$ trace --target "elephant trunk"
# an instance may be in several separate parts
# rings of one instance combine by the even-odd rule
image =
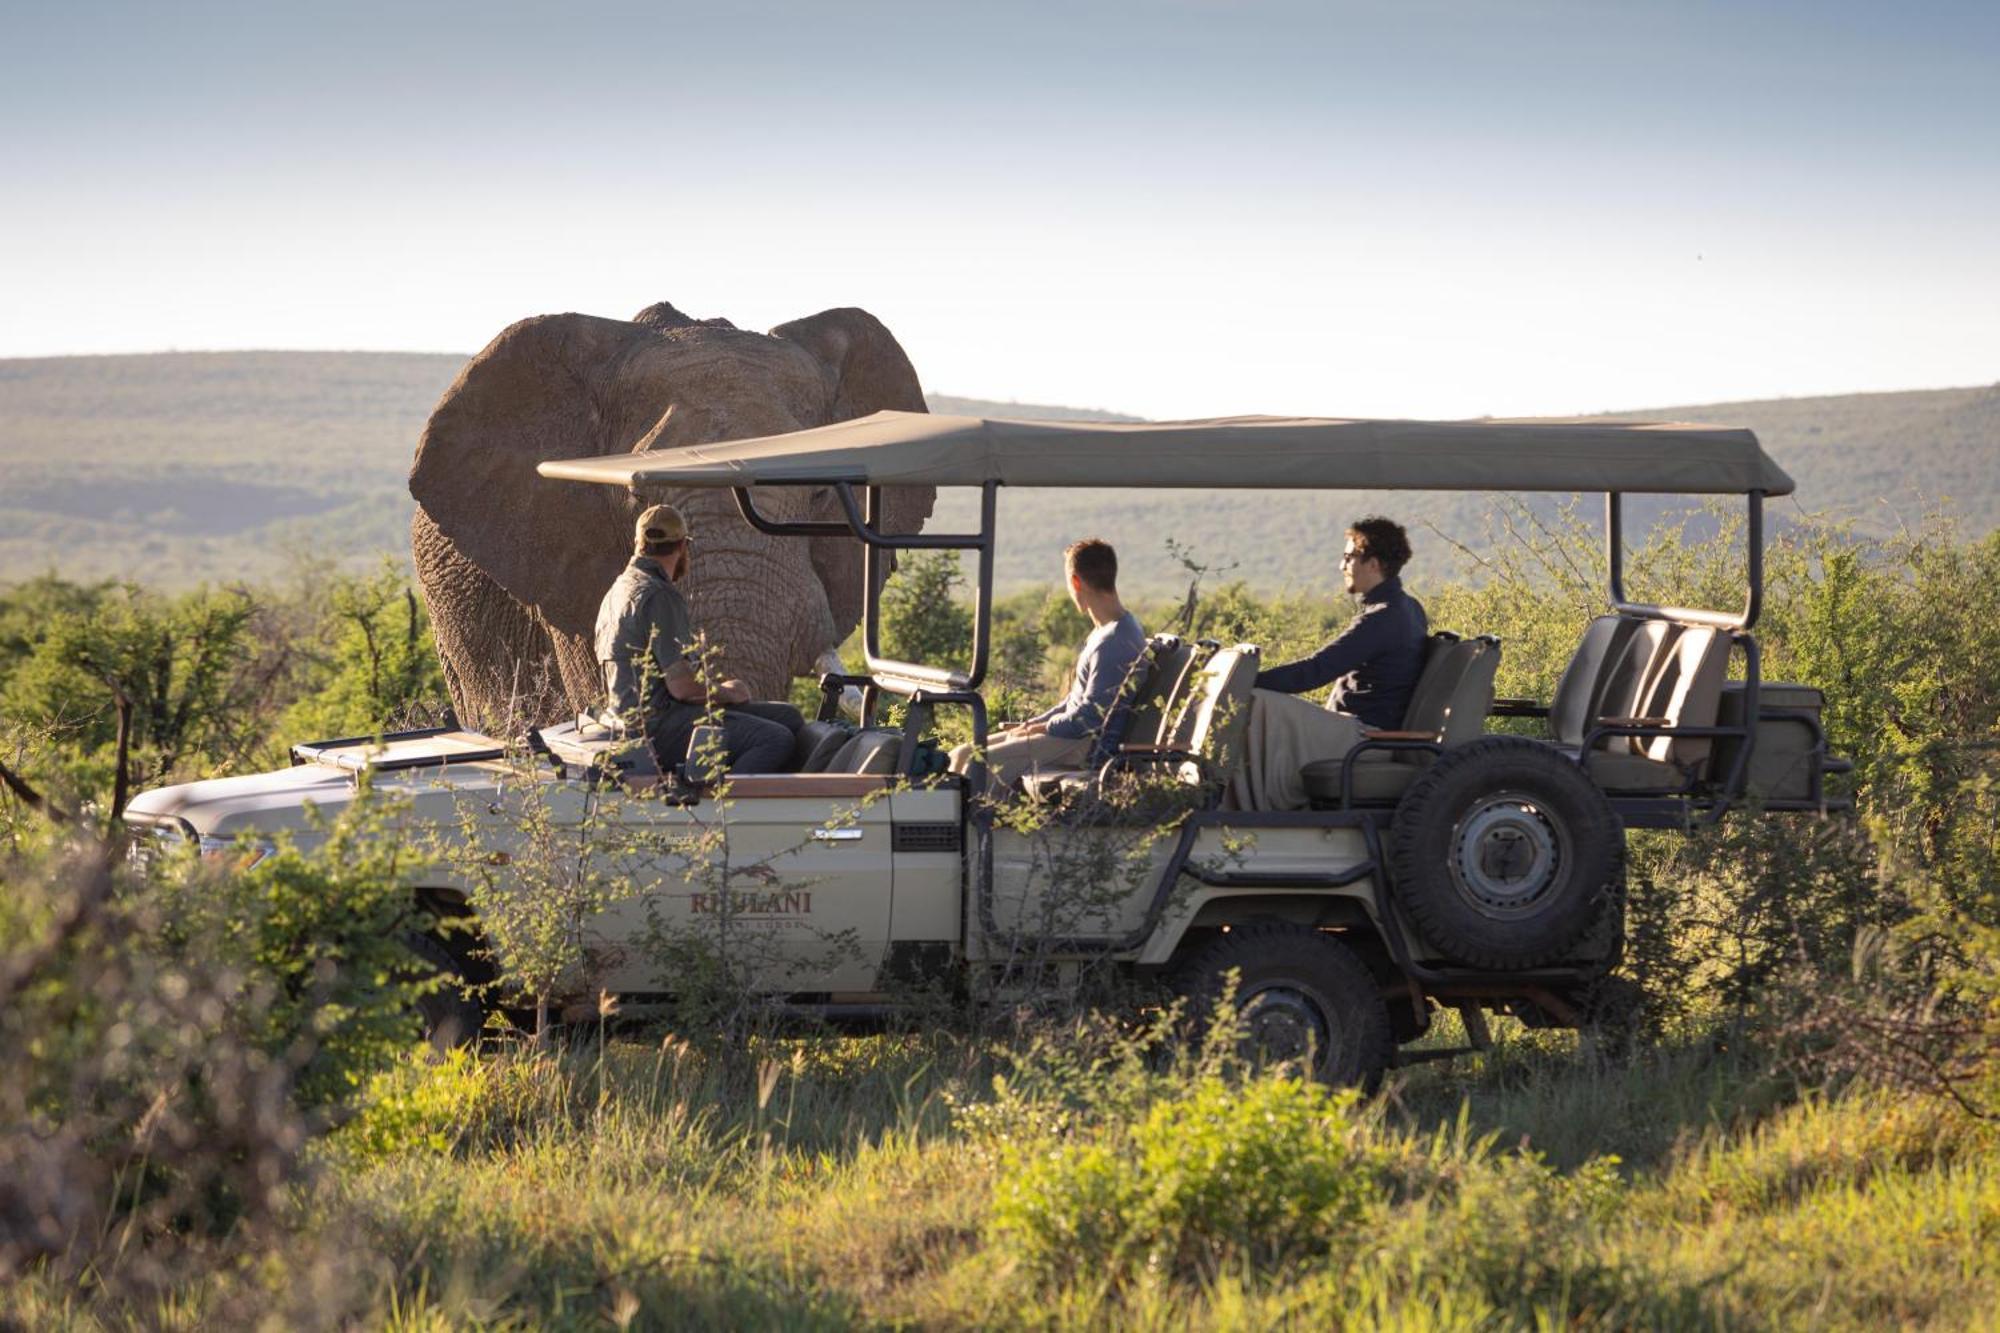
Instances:
[[[760,698],[785,698],[791,678],[810,672],[821,653],[838,646],[839,636],[807,542],[758,532],[742,518],[725,492],[712,491],[673,493],[694,534],[693,554],[684,586],[695,626],[717,655],[717,669],[726,677],[742,678]]]

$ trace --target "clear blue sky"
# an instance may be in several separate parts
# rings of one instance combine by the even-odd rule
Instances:
[[[515,317],[566,308],[622,317],[659,298],[758,328],[838,303],[870,307],[899,334],[932,390],[1188,416],[1253,411],[1425,416],[1582,411],[1763,396],[1985,383],[2000,379],[2000,5],[1404,0],[1400,3],[888,4],[740,0],[725,4],[134,4],[0,0],[0,357],[195,347],[474,350]]]

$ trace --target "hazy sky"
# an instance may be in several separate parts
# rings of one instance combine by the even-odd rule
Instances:
[[[0,355],[266,347],[474,351],[514,318],[562,309],[625,317],[656,299],[759,328],[836,304],[863,304],[890,324],[933,391],[1112,407],[1160,417],[1249,411],[1412,416],[1573,411],[2000,380],[2000,4],[1402,0],[1398,3],[863,3],[859,0],[736,0],[719,4],[144,3],[0,0]]]

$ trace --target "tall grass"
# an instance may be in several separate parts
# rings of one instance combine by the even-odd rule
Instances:
[[[291,1321],[298,1290],[316,1293],[311,1323],[378,1327],[1119,1327],[1881,1327],[1884,1323],[1978,1327],[2000,1300],[2000,1149],[1992,1129],[1937,1102],[1860,1088],[1838,1095],[1779,1096],[1749,1063],[1696,1046],[1659,1051],[1629,1066],[1603,1067],[1559,1046],[1503,1051],[1459,1071],[1402,1073],[1367,1106],[1269,1075],[1224,1085],[1196,1068],[1105,1067],[1108,1107],[1079,1106],[1033,1079],[1033,1044],[1007,1060],[955,1038],[805,1038],[773,1044],[759,1073],[740,1079],[694,1048],[647,1034],[565,1051],[411,1060],[382,1081],[370,1112],[323,1144],[320,1171],[296,1195],[297,1227],[283,1257],[254,1272],[214,1272],[139,1313],[146,1321],[193,1328],[251,1288]],[[32,1326],[109,1327],[125,1315],[33,1277],[10,1290],[4,1308]],[[1046,1203],[1041,1230],[1023,1226],[1024,1201]],[[975,1113],[1012,1098],[1004,1129]],[[1097,1229],[1063,1232],[1067,1205]],[[1092,1210],[1093,1189],[1126,1205]]]

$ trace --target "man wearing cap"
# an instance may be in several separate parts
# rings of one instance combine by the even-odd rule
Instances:
[[[721,725],[731,773],[781,772],[787,767],[802,719],[791,705],[752,702],[749,688],[740,680],[727,680],[708,690],[691,658],[697,643],[685,599],[676,585],[689,572],[691,539],[684,517],[672,505],[662,504],[645,509],[635,524],[635,555],[601,601],[595,628],[595,652],[604,674],[611,709],[629,734],[645,734],[663,772],[685,758],[693,730],[713,704],[722,706]]]

